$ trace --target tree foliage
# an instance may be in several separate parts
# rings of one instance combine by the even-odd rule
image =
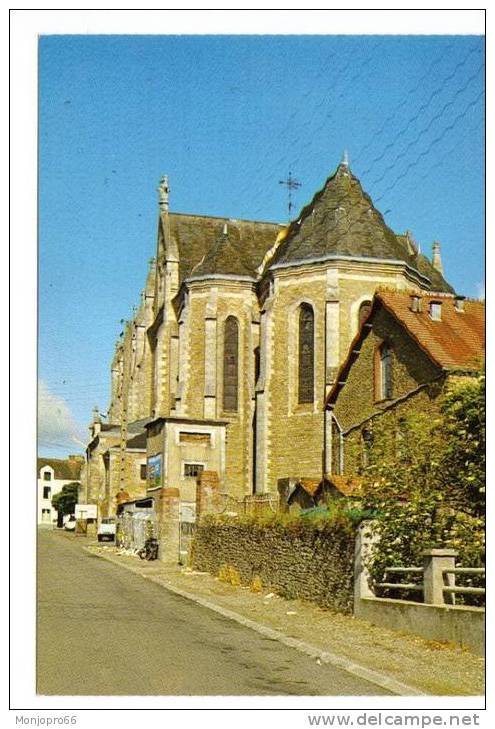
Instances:
[[[79,484],[76,482],[72,482],[63,486],[60,492],[56,493],[52,498],[52,505],[60,514],[60,512],[64,515],[69,514],[73,514],[78,500],[78,496]]]
[[[413,413],[397,422],[398,427],[392,427],[381,418],[373,422],[373,443],[364,472],[364,492],[363,507],[381,514],[373,527],[379,537],[371,567],[372,575],[377,581],[383,581],[385,567],[421,565],[423,549],[442,546],[456,549],[459,553],[458,564],[476,568],[484,565],[485,494],[485,377],[460,380],[441,397],[439,418],[435,419],[425,413]],[[467,584],[476,584],[474,577]]]

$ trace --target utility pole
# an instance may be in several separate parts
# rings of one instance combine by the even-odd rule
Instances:
[[[291,171],[289,171],[287,179],[278,181],[280,182],[278,183],[287,187],[288,195],[288,216],[290,222],[292,207],[293,207],[292,198],[292,191],[296,190],[303,185],[299,181],[292,177]]]

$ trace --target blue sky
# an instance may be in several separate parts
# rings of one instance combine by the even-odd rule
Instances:
[[[475,36],[41,36],[39,47],[39,317],[40,453],[61,457],[81,450],[93,405],[108,408],[110,363],[123,319],[129,319],[143,286],[149,258],[155,254],[157,217],[157,185],[161,174],[169,174],[172,211],[286,222],[288,197],[279,183],[290,171],[302,184],[295,197],[295,214],[323,184],[348,148],[351,167],[394,231],[410,230],[424,253],[430,255],[432,240],[440,240],[446,277],[459,292],[475,297],[481,295],[484,277],[484,38]]]

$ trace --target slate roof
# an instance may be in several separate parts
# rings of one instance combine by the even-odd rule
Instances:
[[[128,448],[139,449],[146,449],[146,432],[143,432],[127,440],[126,445]]]
[[[67,459],[63,459],[45,458],[41,457],[37,459],[37,468],[38,478],[41,469],[45,466],[49,466],[53,469],[55,478],[57,480],[69,480],[78,481],[80,478],[82,463],[75,461],[71,461]]]
[[[169,213],[170,236],[179,253],[179,283],[190,276],[205,276],[209,274],[223,274],[256,277],[256,269],[261,263],[267,250],[273,245],[279,232],[284,227],[279,224],[253,221],[235,220],[226,218]],[[227,236],[223,235],[224,225],[227,225]]]
[[[347,165],[341,163],[334,174],[328,178],[324,186],[301,212],[299,219],[290,224],[288,234],[271,261],[270,266],[335,255],[404,261],[410,266],[429,278],[431,290],[454,293],[452,289],[439,272],[434,269],[430,261],[407,243],[406,236],[397,235],[387,226],[381,213],[375,208],[371,199]]]
[[[335,402],[355,359],[359,356],[361,346],[366,337],[376,312],[381,307],[385,308],[404,329],[407,333],[441,370],[449,372],[479,372],[483,365],[485,350],[485,304],[481,301],[465,300],[463,312],[456,310],[454,296],[442,296],[421,292],[403,292],[384,290],[377,290],[369,315],[362,323],[360,328],[349,348],[347,356],[337,373],[335,382],[326,399],[325,407]],[[441,302],[441,320],[432,320],[429,307],[432,302]],[[412,295],[420,296],[421,306],[419,313],[411,310]]]

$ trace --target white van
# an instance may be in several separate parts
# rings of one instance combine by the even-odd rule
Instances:
[[[98,528],[97,535],[98,541],[100,542],[104,540],[115,541],[116,529],[116,522],[114,517],[107,518],[102,519]]]

